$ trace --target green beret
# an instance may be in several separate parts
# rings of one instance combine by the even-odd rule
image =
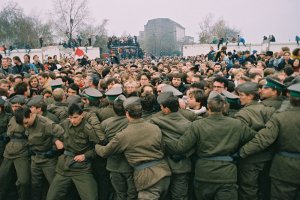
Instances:
[[[251,82],[246,82],[244,83],[243,83],[237,86],[237,91],[240,92],[247,94],[257,94],[259,90],[259,85],[257,83]]]
[[[300,97],[300,83],[296,83],[298,84],[294,84],[287,88],[288,89],[290,93],[289,92],[290,96],[295,97]]]
[[[285,89],[286,86],[278,81],[272,78],[268,77],[266,79],[267,83],[262,87],[267,88],[271,88],[282,91],[284,89]]]
[[[174,96],[172,92],[163,92],[159,94],[157,98],[157,102],[160,104],[162,104],[166,101],[172,96]]]
[[[37,95],[33,97],[28,100],[26,104],[28,105],[26,106],[30,106],[41,107],[45,105],[46,105],[46,104],[42,95]]]
[[[126,101],[125,99],[123,103],[124,109],[128,108],[128,106],[134,104],[141,105],[141,101],[139,97],[130,97],[126,99]]]
[[[9,99],[9,102],[12,104],[25,104],[26,102],[26,97],[23,95],[16,95],[14,96]]]

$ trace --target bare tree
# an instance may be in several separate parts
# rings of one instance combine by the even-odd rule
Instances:
[[[206,16],[203,21],[199,23],[200,30],[199,35],[199,39],[200,43],[209,43],[207,42],[211,40],[211,30],[212,26],[211,28],[213,21],[212,23],[213,16],[214,15],[210,14]]]
[[[104,19],[101,24],[95,25],[91,25],[91,24],[84,26],[80,32],[79,33],[80,37],[83,42],[83,45],[87,44],[88,39],[91,38],[92,42],[92,46],[96,47],[100,47],[103,49],[105,49],[107,45],[106,45],[108,40],[106,26],[108,22],[108,20],[106,19]]]
[[[71,40],[72,42],[73,36],[77,33],[79,33],[82,28],[87,24],[88,18],[88,4],[87,0],[54,0],[54,5],[53,12],[52,14],[55,25],[58,29],[61,35],[66,36],[70,42]]]
[[[93,46],[100,47],[104,50],[108,49],[107,48],[107,44],[108,38],[107,34],[106,25],[108,24],[108,20],[106,19],[104,19],[101,24],[96,26],[94,31],[95,39]]]
[[[230,38],[228,39],[236,37],[240,32],[239,30],[231,27],[227,24],[225,20],[221,18],[215,21],[214,22],[214,17],[211,13],[204,18],[202,22],[199,23],[200,32],[199,33],[199,39],[200,43],[211,43],[214,37],[221,38],[225,38],[223,39]]]
[[[14,46],[17,48],[24,48],[26,44],[32,47],[39,47],[39,37],[45,37],[48,41],[52,41],[52,30],[51,26],[47,23],[42,23],[38,16],[30,15],[32,16],[26,16],[21,8],[14,2],[9,2],[4,5],[2,9],[0,9],[0,39],[1,43],[10,46]]]

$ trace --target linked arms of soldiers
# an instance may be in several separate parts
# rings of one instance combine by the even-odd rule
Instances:
[[[113,139],[105,146],[104,146],[97,144],[95,146],[95,150],[98,155],[105,158],[113,154],[116,154],[124,152],[126,148],[126,145],[124,141],[125,132],[121,131],[122,132],[117,133]]]
[[[199,141],[198,135],[195,133],[198,133],[194,130],[194,126],[192,124],[187,130],[185,134],[184,134],[175,142],[165,142],[166,147],[167,151],[176,154],[180,153],[178,154],[184,153],[188,151],[193,147],[194,147],[197,141]]]
[[[57,149],[60,150],[64,148],[63,141],[62,143],[63,139],[64,130],[60,125],[50,122],[52,123],[47,124],[46,131],[48,132],[46,133],[53,136],[53,140],[55,144]]]
[[[255,136],[252,140],[247,143],[241,148],[239,153],[242,158],[244,158],[261,151],[265,149],[271,145],[273,143],[274,143],[278,136],[279,130],[279,122],[275,115],[273,115],[269,121],[267,123],[265,128],[260,130]]]

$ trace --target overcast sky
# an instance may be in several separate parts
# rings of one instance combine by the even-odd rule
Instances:
[[[247,42],[261,42],[263,35],[274,34],[277,41],[286,42],[290,40],[294,41],[296,35],[300,35],[300,22],[299,17],[300,0],[183,0],[105,0],[88,0],[91,22],[100,22],[105,18],[109,20],[107,27],[109,35],[114,34],[118,36],[125,32],[132,35],[138,35],[139,31],[143,30],[144,26],[149,19],[160,18],[170,18],[186,28],[186,35],[194,36],[197,43],[199,41],[196,37],[199,30],[199,23],[204,17],[210,13],[214,15],[216,19],[221,17],[227,21],[230,26],[240,29]],[[45,14],[53,8],[53,0],[14,0],[23,8],[26,14],[35,13],[39,13],[43,18],[52,17]],[[0,0],[0,6],[4,6],[2,3],[9,0]]]

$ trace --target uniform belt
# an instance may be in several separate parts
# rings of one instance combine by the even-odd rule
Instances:
[[[64,153],[64,155],[72,157],[76,156],[77,155],[72,152],[65,150]]]
[[[9,138],[14,139],[24,139],[24,140],[28,138],[25,136],[18,136],[14,135]]]
[[[56,151],[52,149],[51,150],[45,151],[31,151],[32,153],[32,155],[37,156],[41,156],[47,158],[51,158],[55,157],[56,153]]]
[[[21,139],[23,138],[11,138],[10,141],[15,142],[26,142],[26,139],[25,138]]]
[[[295,153],[282,151],[280,152],[278,152],[278,154],[283,156],[293,158],[300,159],[300,153]]]
[[[147,168],[149,168],[158,164],[163,160],[153,160],[155,161],[151,161],[136,165],[135,167],[134,165],[134,170],[141,170]]]
[[[199,157],[199,159],[208,160],[218,161],[222,161],[233,162],[234,161],[232,157],[230,156],[215,156],[211,157]]]

